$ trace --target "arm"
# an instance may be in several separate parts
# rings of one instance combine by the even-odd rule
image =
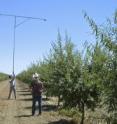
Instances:
[[[40,87],[39,92],[43,93],[41,92],[43,92],[43,87],[44,89],[42,82],[40,82]]]

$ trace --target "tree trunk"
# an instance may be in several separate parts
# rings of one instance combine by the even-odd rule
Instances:
[[[58,108],[60,105],[60,94],[58,97]]]
[[[84,102],[82,102],[82,111],[81,109],[82,115],[80,124],[84,124],[84,117],[85,113],[84,108]]]

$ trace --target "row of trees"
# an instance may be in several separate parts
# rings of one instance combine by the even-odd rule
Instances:
[[[0,81],[7,80],[8,78],[8,74],[2,73],[0,73]]]
[[[58,33],[58,37],[56,42],[52,43],[52,48],[49,54],[44,58],[42,62],[33,63],[29,68],[18,75],[18,78],[23,81],[29,83],[31,82],[31,75],[35,72],[41,73],[41,80],[45,82],[44,84],[46,88],[46,95],[53,96],[58,96],[58,106],[61,100],[63,103],[63,107],[77,107],[82,114],[81,123],[82,124],[84,123],[85,111],[87,109],[95,110],[96,106],[100,106],[104,109],[107,116],[108,121],[114,124],[117,123],[117,81],[117,13],[116,11],[113,20],[108,19],[106,26],[98,26],[85,12],[84,15],[85,19],[87,20],[96,38],[96,43],[92,45],[92,44],[87,45],[84,50],[84,55],[75,49],[75,46],[67,35],[65,37],[65,41],[63,41],[59,32]]]

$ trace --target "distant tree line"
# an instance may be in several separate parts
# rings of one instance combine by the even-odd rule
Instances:
[[[8,74],[2,73],[0,73],[0,81],[7,80],[8,78]]]

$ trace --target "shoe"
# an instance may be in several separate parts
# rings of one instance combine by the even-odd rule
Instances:
[[[38,116],[42,114],[43,113],[38,113]]]

